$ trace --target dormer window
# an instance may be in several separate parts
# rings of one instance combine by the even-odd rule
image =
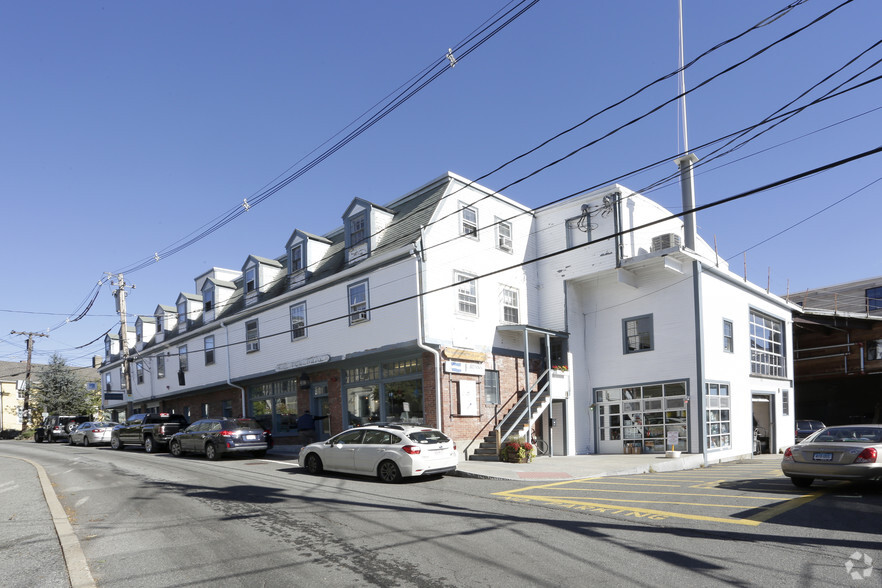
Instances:
[[[214,288],[210,287],[205,287],[202,292],[203,296],[204,311],[208,312],[214,309]]]
[[[164,315],[162,314],[158,314],[157,316],[156,314],[157,333],[161,333],[160,334],[164,333]]]
[[[105,356],[108,360],[111,356],[111,343],[110,339],[105,339]]]
[[[365,240],[365,214],[361,213],[350,220],[350,246],[354,246]]]
[[[140,321],[136,323],[136,343],[140,343],[143,342],[143,326],[141,322]]]
[[[257,281],[257,267],[250,267],[245,272],[245,279],[244,286],[246,294],[256,291],[258,286]]]
[[[291,273],[296,272],[304,268],[303,257],[303,245],[298,244],[291,247]]]
[[[186,330],[188,314],[187,309],[187,304],[186,300],[185,300],[178,303],[177,307],[178,321],[178,326],[181,331]]]

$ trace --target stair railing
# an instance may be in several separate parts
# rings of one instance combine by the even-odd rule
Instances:
[[[533,407],[538,403],[542,402],[546,396],[550,393],[550,368],[539,377],[534,385],[544,381],[544,384],[540,390],[534,394],[527,393],[517,402],[499,424],[496,428],[497,432],[496,440],[498,452],[501,448],[501,443],[511,435],[521,424],[526,419],[528,423],[528,431],[532,426],[538,417],[533,415]],[[501,436],[498,431],[506,431]]]

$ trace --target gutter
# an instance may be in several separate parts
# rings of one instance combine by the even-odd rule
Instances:
[[[417,325],[418,329],[417,342],[418,347],[432,354],[434,359],[434,370],[436,405],[436,428],[443,431],[442,427],[443,423],[441,407],[441,375],[440,354],[438,350],[427,345],[424,340],[424,332],[423,281],[423,274],[424,252],[422,248],[424,227],[420,227],[420,231],[421,235],[419,240],[414,242],[411,254],[417,259],[417,296],[418,318]]]
[[[224,328],[225,334],[225,343],[227,358],[227,374],[226,383],[230,386],[239,389],[241,393],[241,413],[242,417],[246,416],[246,392],[244,388],[232,382],[231,377],[231,364],[230,349],[228,329],[228,325],[222,320],[219,325]]]

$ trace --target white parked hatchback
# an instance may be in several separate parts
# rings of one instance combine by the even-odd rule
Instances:
[[[455,471],[458,463],[458,456],[455,443],[440,430],[412,425],[385,424],[364,426],[347,430],[325,441],[313,443],[302,448],[299,455],[299,465],[312,474],[318,474],[325,470],[353,474],[376,476],[383,482],[397,483],[404,477],[441,475]]]

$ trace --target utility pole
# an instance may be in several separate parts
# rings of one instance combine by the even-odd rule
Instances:
[[[10,334],[27,336],[27,356],[25,380],[24,400],[22,417],[22,421],[25,425],[30,418],[30,412],[29,399],[32,362],[33,342],[35,336],[44,337],[48,337],[49,334],[29,332],[20,332],[12,330]]]
[[[120,345],[122,361],[122,385],[125,386],[128,401],[127,408],[127,416],[131,414],[133,409],[132,394],[132,386],[129,362],[127,331],[126,293],[126,285],[123,274],[119,273],[116,279],[118,288],[112,292],[117,302],[116,308],[120,315],[121,330],[120,335]],[[134,289],[136,285],[132,284],[130,288]],[[113,284],[113,279],[111,275],[111,284]]]

